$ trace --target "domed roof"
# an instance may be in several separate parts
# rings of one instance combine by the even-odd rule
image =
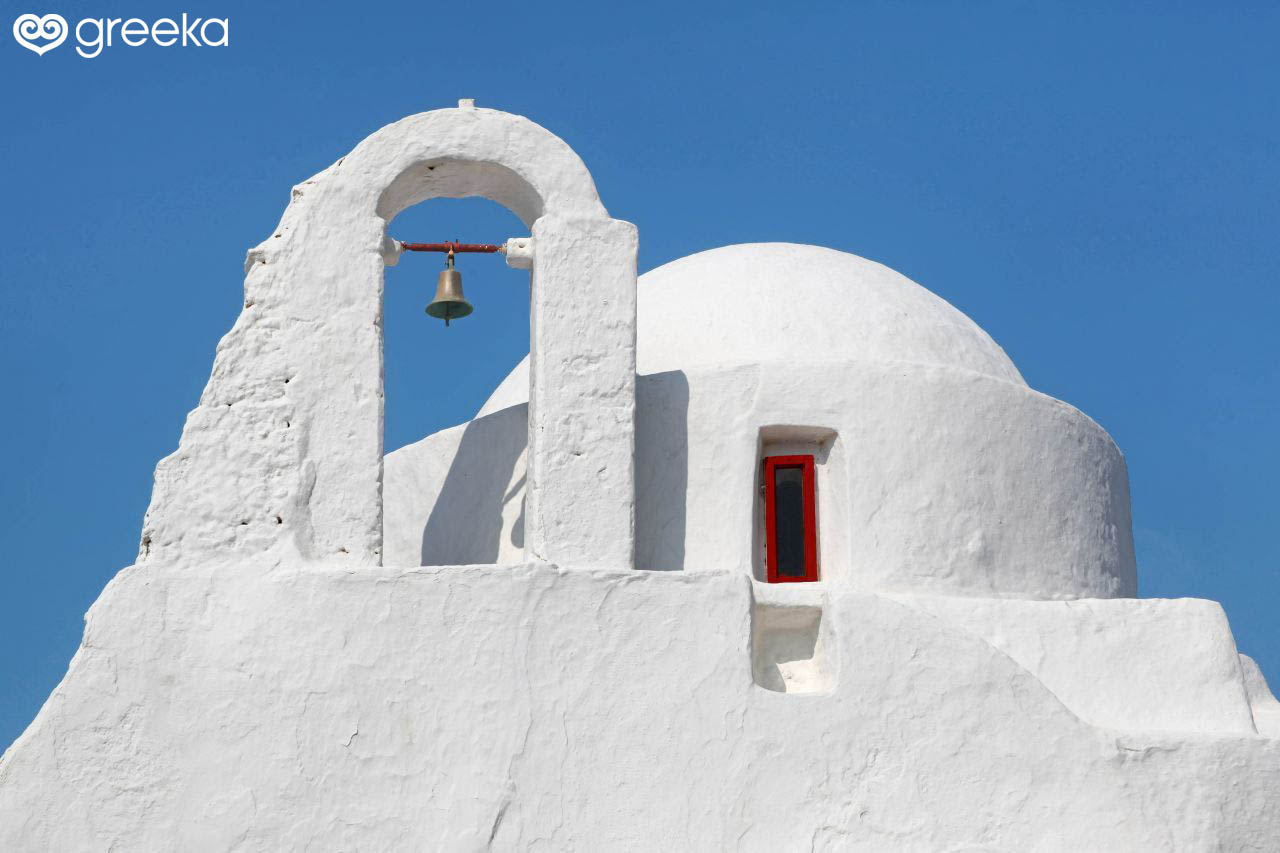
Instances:
[[[638,372],[642,374],[760,362],[817,363],[860,361],[924,363],[962,368],[1020,384],[1026,384],[1004,351],[975,323],[944,300],[882,264],[829,248],[787,243],[739,244],[701,252],[663,265],[638,278]],[[527,357],[497,388],[478,414],[483,415],[527,400]]]

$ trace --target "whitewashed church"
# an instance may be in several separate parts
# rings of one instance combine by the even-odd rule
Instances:
[[[211,377],[174,453],[159,463],[136,564],[119,572],[86,616],[85,637],[62,682],[0,762],[0,850],[1280,850],[1280,707],[1253,661],[1238,653],[1224,610],[1212,601],[1139,599],[1125,458],[1105,431],[1074,407],[1030,389],[997,343],[948,303],[886,267],[839,251],[795,244],[739,244],[677,260],[636,278],[637,227],[609,216],[582,161],[565,143],[528,119],[464,103],[385,126],[324,172],[298,185],[279,225],[247,255],[243,313],[218,347]],[[511,209],[530,229],[498,248],[530,277],[531,350],[472,420],[383,456],[382,313],[383,270],[413,248],[388,233],[398,212],[433,197],[485,196]],[[442,273],[437,317],[462,317],[468,306]]]

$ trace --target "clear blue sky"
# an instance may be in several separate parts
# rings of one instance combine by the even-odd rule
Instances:
[[[18,735],[59,680],[82,635],[82,615],[116,571],[132,562],[156,460],[171,452],[208,375],[215,345],[240,310],[244,251],[271,233],[294,184],[323,169],[384,123],[464,98],[531,117],[565,139],[586,159],[609,211],[640,226],[642,271],[702,249],[736,242],[782,240],[826,245],[885,262],[949,300],[992,334],[1035,388],[1079,406],[1113,435],[1129,459],[1142,596],[1201,596],[1224,602],[1239,645],[1280,681],[1280,555],[1276,488],[1280,433],[1280,84],[1280,14],[1273,3],[908,3],[636,4],[210,3],[187,12],[231,17],[230,48],[113,47],[86,61],[65,45],[39,58],[8,38],[15,6],[0,16],[4,127],[0,146],[3,309],[0,313],[3,582],[0,594],[0,748]],[[415,256],[387,274],[387,448],[467,419],[527,348],[527,308],[514,275],[493,258],[467,261],[467,287],[478,313],[446,332],[423,316],[437,260]],[[400,239],[499,241],[523,229],[505,209],[473,200],[431,203],[406,213],[392,227]],[[49,5],[66,17],[180,15],[183,5],[137,1]]]

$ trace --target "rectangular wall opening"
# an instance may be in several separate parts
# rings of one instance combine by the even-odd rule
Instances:
[[[843,528],[848,516],[842,447],[835,429],[798,425],[769,425],[760,428],[757,449],[752,535],[753,573],[754,580],[775,585],[829,581],[846,573],[848,539]]]

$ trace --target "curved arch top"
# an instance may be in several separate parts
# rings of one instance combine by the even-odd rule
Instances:
[[[381,187],[376,212],[387,221],[406,208],[430,198],[482,196],[504,205],[529,225],[546,213],[607,218],[608,214],[600,200],[592,178],[581,158],[560,138],[526,118],[491,109],[461,108],[436,110],[407,117],[381,129],[360,143],[343,162],[343,168],[367,175],[366,185]]]

